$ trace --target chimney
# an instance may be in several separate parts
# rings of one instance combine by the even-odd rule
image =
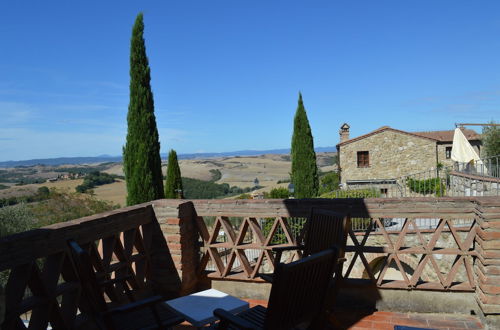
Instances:
[[[349,140],[349,130],[350,126],[346,123],[344,123],[341,127],[339,131],[340,137],[340,143],[344,142],[345,141]]]

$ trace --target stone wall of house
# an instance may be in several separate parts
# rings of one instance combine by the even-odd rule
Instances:
[[[363,139],[340,146],[340,154],[341,182],[344,183],[349,180],[386,179],[391,179],[428,170],[436,167],[436,143],[431,140],[388,130],[386,130]],[[369,167],[359,168],[357,165],[357,151],[369,151]],[[443,159],[444,157],[444,147],[443,149]]]
[[[452,147],[452,143],[440,144],[442,143],[436,145],[438,150],[437,155],[437,163],[441,163],[442,164],[446,167],[452,166],[453,164],[453,162],[451,158],[446,159],[446,148],[448,147]]]

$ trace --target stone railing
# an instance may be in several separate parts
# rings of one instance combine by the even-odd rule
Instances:
[[[67,243],[68,239],[73,239],[88,249],[93,265],[98,269],[99,275],[109,279],[123,274],[132,275],[128,281],[133,290],[142,290],[149,289],[168,298],[176,297],[180,289],[180,281],[169,253],[166,242],[157,222],[153,209],[150,205],[140,205],[107,213],[66,222],[6,237],[0,239],[0,263],[1,287],[5,286],[4,294],[0,294],[0,304],[5,310],[0,309],[0,322],[2,330],[22,328],[21,323],[27,319],[31,329],[45,329],[49,323],[55,329],[65,329],[86,328],[81,322],[82,318],[78,317],[78,311],[84,298],[79,280],[71,259]]]

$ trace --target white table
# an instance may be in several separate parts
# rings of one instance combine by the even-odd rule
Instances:
[[[217,318],[212,314],[214,309],[221,308],[231,313],[236,314],[249,308],[248,302],[242,300],[215,289],[210,289],[186,296],[167,301],[166,302],[169,306],[181,314],[195,327],[202,327],[217,320]]]

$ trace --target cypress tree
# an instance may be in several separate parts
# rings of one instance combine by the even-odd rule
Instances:
[[[304,107],[301,93],[299,93],[298,105],[294,120],[294,127],[291,146],[291,160],[292,164],[291,179],[295,189],[294,198],[311,198],[317,196],[319,184],[318,181],[318,174],[313,139],[305,108]]]
[[[170,150],[168,160],[167,172],[165,186],[165,198],[173,198],[171,199],[179,198],[183,198],[183,194],[182,190],[183,190],[180,168],[178,162],[177,155],[175,150]]]
[[[130,65],[130,99],[127,118],[128,128],[125,146],[123,148],[124,171],[126,180],[127,192],[127,205],[133,205],[161,198],[164,196],[161,165],[159,137],[154,112],[154,103],[150,83],[150,70],[143,35],[144,28],[143,19],[143,14],[139,13],[133,27],[131,42]]]

